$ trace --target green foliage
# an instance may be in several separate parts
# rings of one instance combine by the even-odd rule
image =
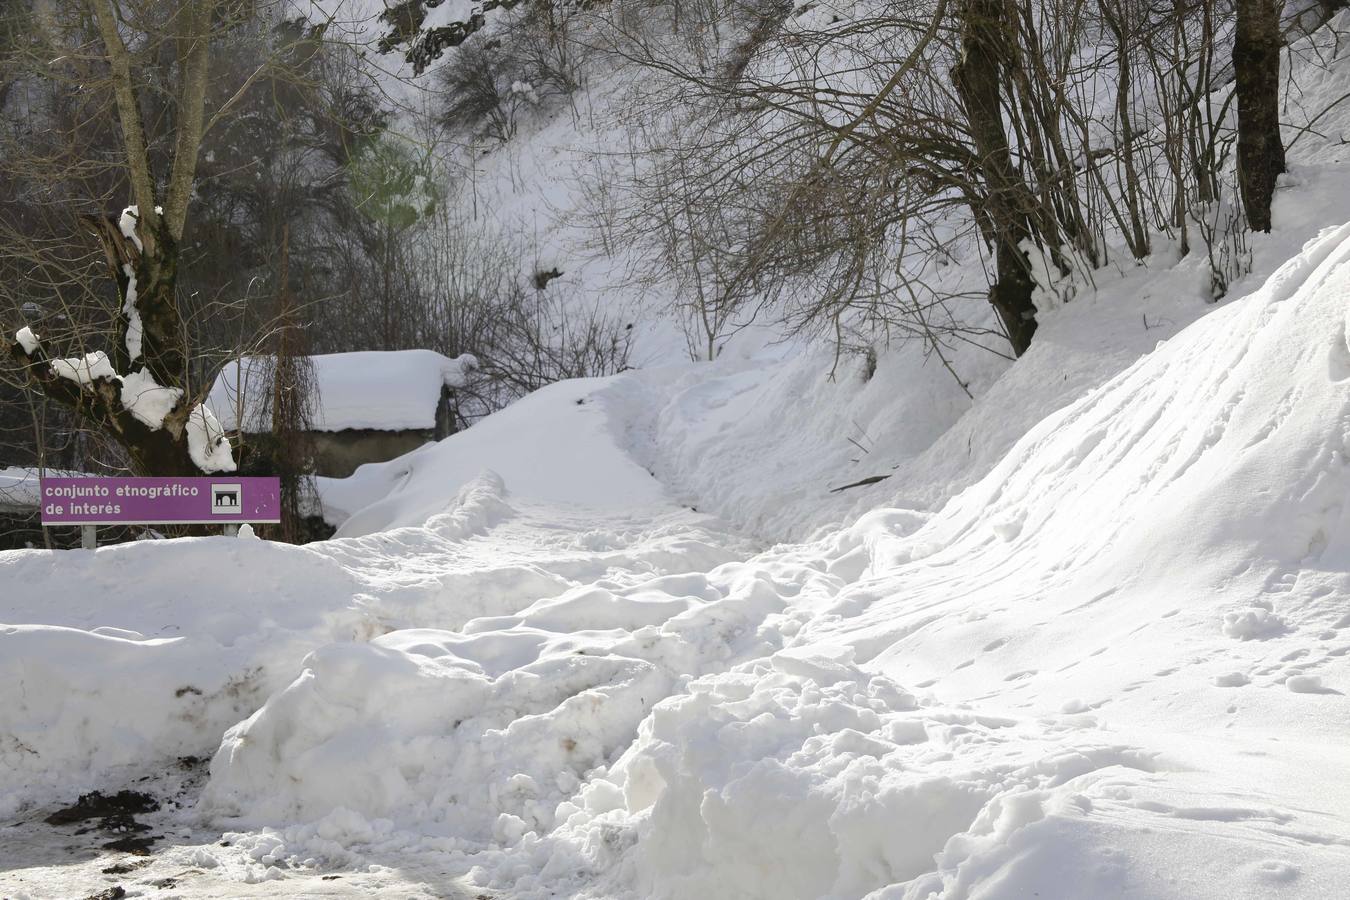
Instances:
[[[434,211],[439,198],[432,172],[430,159],[403,140],[386,134],[366,142],[348,162],[349,187],[355,205],[366,216],[397,231],[407,230]]]

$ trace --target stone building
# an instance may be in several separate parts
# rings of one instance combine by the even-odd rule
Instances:
[[[390,460],[453,432],[452,393],[465,384],[477,361],[467,355],[452,359],[427,349],[396,351],[369,351],[312,356],[309,438],[313,448],[313,471],[318,475],[339,478],[349,476],[360,464]],[[252,438],[271,434],[272,360],[268,357],[246,357],[226,363],[214,384],[207,403],[228,432],[238,433],[245,449]]]

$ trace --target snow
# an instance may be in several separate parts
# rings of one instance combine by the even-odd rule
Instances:
[[[133,361],[141,357],[143,340],[143,323],[136,303],[137,299],[136,279],[134,269],[128,264],[123,266],[127,279],[126,293],[122,312],[127,316],[126,345],[129,359]]]
[[[189,454],[193,462],[202,473],[233,472],[237,468],[230,443],[220,422],[206,405],[198,404],[189,415],[186,424]]]
[[[176,407],[183,395],[183,391],[178,388],[167,388],[158,384],[148,369],[141,369],[121,377],[121,400],[124,407],[152,430],[157,430],[162,427],[165,417]]]
[[[36,351],[40,344],[40,340],[37,335],[33,332],[29,326],[25,326],[16,332],[15,339],[20,345],[25,353],[30,355]]]
[[[457,502],[422,528],[306,547],[220,537],[102,547],[94,554],[0,553],[0,584],[49,587],[5,593],[5,621],[49,623],[0,630],[0,679],[26,689],[0,711],[0,734],[15,736],[16,743],[0,742],[0,809],[6,814],[70,788],[83,791],[138,770],[149,760],[211,754],[224,732],[293,681],[306,654],[331,642],[359,656],[371,639],[434,614],[446,626],[462,625],[475,616],[509,614],[583,583],[606,579],[612,586],[650,581],[674,573],[710,569],[746,550],[732,536],[711,531],[706,518],[669,511],[653,519],[617,513],[573,516],[558,507],[507,503],[501,481],[489,477],[468,484]],[[507,668],[511,659],[488,638],[479,642],[484,654],[496,653]],[[447,596],[457,597],[453,613],[444,606]]]
[[[165,417],[179,402],[183,394],[182,389],[160,386],[148,370],[142,369],[119,377],[107,355],[104,351],[94,351],[82,357],[54,359],[49,364],[56,375],[76,382],[87,389],[98,379],[109,379],[120,384],[120,399],[126,410],[154,431],[161,428]],[[206,442],[201,445],[205,454]],[[219,431],[217,422],[214,427]]]
[[[52,359],[50,365],[54,374],[75,382],[84,387],[90,387],[96,379],[104,378],[116,380],[117,375],[106,353],[102,351],[93,351],[82,357]]]
[[[142,356],[143,346],[143,324],[137,305],[137,281],[134,267],[129,263],[124,263],[123,268],[127,283],[122,311],[127,318],[127,328],[125,341],[129,359],[134,362]],[[143,251],[143,243],[138,234],[139,210],[138,205],[130,205],[123,210],[118,221],[119,229],[123,235],[134,243],[138,252]],[[163,213],[162,207],[157,206],[155,210],[158,215]]]
[[[10,466],[0,468],[0,511],[13,512],[24,514],[36,511],[40,502],[40,478],[45,476],[66,478],[85,477],[87,473],[65,470]]]
[[[55,359],[50,362],[52,370],[56,375],[76,382],[87,389],[98,379],[108,379],[120,384],[120,401],[128,411],[152,430],[161,429],[165,417],[179,402],[183,394],[182,389],[160,386],[148,370],[142,369],[119,377],[106,353],[102,351],[95,351],[80,357]],[[214,427],[219,431],[217,422]],[[203,441],[203,453],[206,445]]]
[[[21,467],[0,467],[0,510],[25,513],[35,510],[39,504],[39,475],[36,469]]]
[[[342,523],[339,537],[357,536],[391,528],[421,525],[441,510],[456,489],[487,471],[502,479],[510,490],[542,501],[604,509],[652,508],[670,504],[660,484],[617,445],[604,409],[611,383],[600,379],[566,381],[541,389],[468,429],[392,461],[363,465],[346,479],[319,479],[318,488],[327,516]]]
[[[119,229],[123,235],[134,243],[138,251],[143,251],[143,244],[137,232],[139,217],[139,209],[137,205],[131,205],[123,209],[118,221]]]
[[[1253,238],[1253,273],[1211,305],[1203,263],[1159,255],[1067,301],[1048,284],[1034,348],[1013,366],[990,356],[958,356],[973,399],[912,345],[883,353],[869,379],[863,365],[805,345],[737,342],[713,365],[667,365],[545,388],[450,439],[320,486],[327,512],[345,521],[337,539],[303,547],[209,538],[122,545],[89,553],[0,553],[0,625],[0,680],[19,687],[0,709],[0,809],[25,818],[6,838],[26,840],[49,805],[91,787],[165,783],[178,755],[211,755],[209,780],[165,826],[189,826],[147,869],[216,885],[216,896],[319,894],[321,872],[369,893],[514,897],[897,900],[1136,897],[1160,900],[1339,896],[1350,877],[1350,506],[1350,224],[1343,225],[1344,149],[1331,142],[1301,145],[1279,194],[1276,234]],[[44,888],[86,865],[60,847],[60,865],[39,867]],[[198,425],[208,439],[221,431],[204,407]],[[1327,98],[1345,93],[1340,76],[1317,87]],[[362,405],[386,402],[369,384]]]
[[[6,755],[10,804],[38,799],[58,781],[97,783],[169,754],[203,753],[220,740],[194,815],[231,832],[217,867],[246,882],[391,859],[465,875],[475,890],[519,897],[822,898],[1143,896],[1147,897],[1318,896],[1350,874],[1350,775],[1340,745],[1350,721],[1343,694],[1350,686],[1350,523],[1340,501],[1350,490],[1347,313],[1350,225],[1325,231],[1249,296],[1220,306],[1009,442],[1006,455],[932,511],[880,507],[811,541],[753,551],[708,515],[681,508],[628,454],[641,451],[665,466],[684,449],[636,439],[663,409],[639,416],[635,397],[667,396],[689,418],[695,378],[683,367],[554,385],[457,436],[380,467],[389,495],[355,517],[350,537],[302,548],[217,538],[111,548],[69,564],[37,551],[0,556],[5,579],[77,598],[99,583],[102,596],[55,616],[39,599],[7,601],[20,625],[0,633],[4,678],[30,687],[2,724],[28,748]],[[744,360],[707,370],[701,403],[716,410],[737,397]],[[689,428],[760,429],[758,417],[730,416]]]
[[[353,352],[311,356],[314,384],[313,428],[318,431],[339,431],[347,429],[401,430],[434,428],[442,389],[462,387],[478,362],[469,354],[452,359],[430,350],[418,350]],[[206,402],[228,432],[241,428],[250,432],[269,431],[271,426],[266,397],[270,381],[270,358],[247,357],[226,363],[217,378]]]

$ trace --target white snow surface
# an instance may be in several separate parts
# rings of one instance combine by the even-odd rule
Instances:
[[[237,467],[225,430],[207,405],[199,403],[189,414],[186,424],[189,454],[194,464],[205,474],[235,471]]]
[[[543,388],[462,433],[390,461],[360,466],[352,476],[342,479],[318,478],[318,487],[327,517],[341,525],[338,537],[356,536],[393,528],[421,525],[444,506],[448,486],[465,484],[486,469],[504,478],[514,492],[551,503],[602,509],[662,508],[670,505],[661,484],[616,443],[608,411],[614,393],[624,387],[603,379],[569,380]]]
[[[51,360],[50,365],[53,372],[58,376],[74,381],[84,387],[88,387],[96,380],[101,378],[116,379],[118,375],[105,351],[93,351],[82,357],[60,358]]]
[[[148,369],[140,369],[121,377],[121,400],[124,407],[153,431],[162,427],[165,418],[179,402],[183,394],[181,388],[170,388],[159,385]]]
[[[36,510],[39,505],[41,472],[38,468],[6,466],[0,469],[0,511],[13,512],[26,514]],[[50,477],[78,477],[83,473],[49,470],[45,473]]]
[[[127,318],[127,328],[125,340],[128,357],[133,362],[142,356],[143,342],[143,322],[137,306],[137,280],[133,266],[128,263],[123,265],[123,270],[128,280],[122,311]],[[123,210],[118,221],[119,229],[124,236],[133,242],[139,252],[143,250],[143,243],[138,233],[139,219],[139,209],[137,205],[130,205]],[[162,214],[162,206],[154,208],[157,214]]]
[[[127,328],[125,340],[129,360],[134,361],[142,356],[143,344],[143,322],[137,306],[137,283],[134,270],[131,265],[125,264],[123,268],[127,278],[127,282],[123,312],[127,319]]]
[[[1032,350],[1012,367],[990,358],[961,358],[973,402],[909,346],[883,354],[873,377],[807,346],[733,347],[714,365],[650,368],[602,380],[557,384],[445,441],[320,487],[329,511],[346,520],[338,539],[301,548],[212,537],[80,551],[0,553],[0,619],[0,655],[0,678],[17,688],[0,708],[0,811],[39,820],[48,804],[164,771],[179,754],[213,754],[209,780],[183,824],[226,831],[224,844],[170,847],[168,857],[242,886],[267,881],[269,895],[303,894],[317,874],[408,873],[442,895],[509,897],[898,900],[1331,898],[1350,881],[1350,447],[1350,224],[1317,231],[1344,218],[1344,145],[1303,141],[1278,192],[1275,235],[1252,237],[1255,272],[1209,306],[1203,262],[1161,258],[1102,281],[1097,295],[1047,307]],[[1347,91],[1343,69],[1291,103],[1293,121]],[[1318,128],[1335,135],[1348,123],[1340,106]],[[886,480],[836,493],[827,491],[878,474]],[[525,162],[542,173],[555,161],[539,153]]]
[[[449,628],[398,630],[364,645],[316,649],[292,683],[224,737],[200,810],[252,828],[291,822],[275,834],[291,856],[345,858],[351,847],[459,855],[482,887],[512,896],[755,897],[1179,897],[1320,896],[1350,873],[1350,795],[1340,743],[1350,727],[1343,691],[1350,688],[1350,522],[1342,501],[1350,490],[1346,443],[1350,433],[1350,225],[1323,234],[1251,296],[1218,308],[1122,372],[1032,427],[991,470],[934,512],[880,508],[812,543],[780,546],[744,561],[619,589],[603,581]],[[650,374],[618,378],[589,400],[614,415],[625,390],[650,390]],[[570,396],[560,384],[529,416],[550,432]],[[450,458],[455,438],[410,460],[430,472],[435,449]]]
[[[314,390],[312,424],[317,431],[338,431],[348,429],[398,430],[434,428],[442,389],[461,387],[478,363],[469,354],[453,359],[428,349],[393,351],[372,351],[311,355]],[[246,357],[226,363],[217,378],[207,399],[208,406],[227,431],[270,431],[271,424],[267,393],[270,389],[271,358]]]
[[[689,433],[719,429],[734,445],[758,418],[721,414],[696,422],[691,390],[708,410],[728,409],[748,381],[742,361],[708,368],[702,385],[686,366],[557,385],[442,443],[384,466],[385,498],[353,517],[352,536],[302,548],[217,538],[123,545],[92,553],[21,551],[0,556],[7,620],[0,632],[0,677],[22,689],[0,710],[5,808],[12,811],[154,768],[155,761],[217,748],[194,821],[232,829],[220,870],[250,880],[378,864],[462,874],[476,891],[509,897],[712,898],[1329,897],[1350,877],[1350,704],[1350,463],[1350,225],[1325,231],[1249,296],[1221,305],[1025,430],[992,436],[1011,449],[931,509],[880,506],[812,540],[755,550],[718,519],[683,507],[634,458],[669,467],[685,448],[663,444],[659,422],[680,410]],[[1066,341],[1081,324],[1067,313],[1044,324],[1047,343]],[[1027,379],[1053,370],[1050,357],[1024,359]],[[760,495],[798,488],[761,479]],[[481,471],[495,447],[498,473]]]
[[[118,221],[119,229],[123,235],[134,243],[138,251],[143,250],[143,243],[138,234],[139,210],[138,205],[131,205],[123,209]]]
[[[29,326],[24,326],[15,333],[15,339],[20,345],[25,353],[31,354],[40,346],[40,340]]]

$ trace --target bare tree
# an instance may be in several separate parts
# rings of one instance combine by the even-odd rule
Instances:
[[[23,87],[45,92],[52,104],[33,113],[40,119],[59,107],[61,92],[76,95],[86,121],[116,123],[105,135],[114,152],[96,144],[71,145],[63,156],[21,155],[18,173],[23,183],[84,209],[75,231],[96,243],[116,297],[104,321],[69,316],[59,328],[51,318],[11,335],[10,352],[32,389],[68,408],[82,423],[112,438],[123,449],[130,467],[139,474],[184,474],[234,469],[233,454],[217,422],[200,401],[208,385],[199,349],[191,341],[193,308],[180,293],[184,240],[196,194],[199,161],[207,133],[228,119],[255,84],[276,74],[275,59],[265,59],[248,72],[237,72],[215,64],[247,24],[263,14],[256,5],[216,0],[58,0],[32,6],[22,39],[9,48],[4,67]],[[69,172],[101,172],[103,190],[80,201],[70,193],[81,185]],[[131,201],[120,214],[95,209],[118,187]],[[106,295],[95,283],[82,280],[82,289],[93,299]],[[39,252],[27,257],[58,269],[61,263]],[[234,79],[223,85],[217,68]],[[81,281],[62,271],[60,280]]]

